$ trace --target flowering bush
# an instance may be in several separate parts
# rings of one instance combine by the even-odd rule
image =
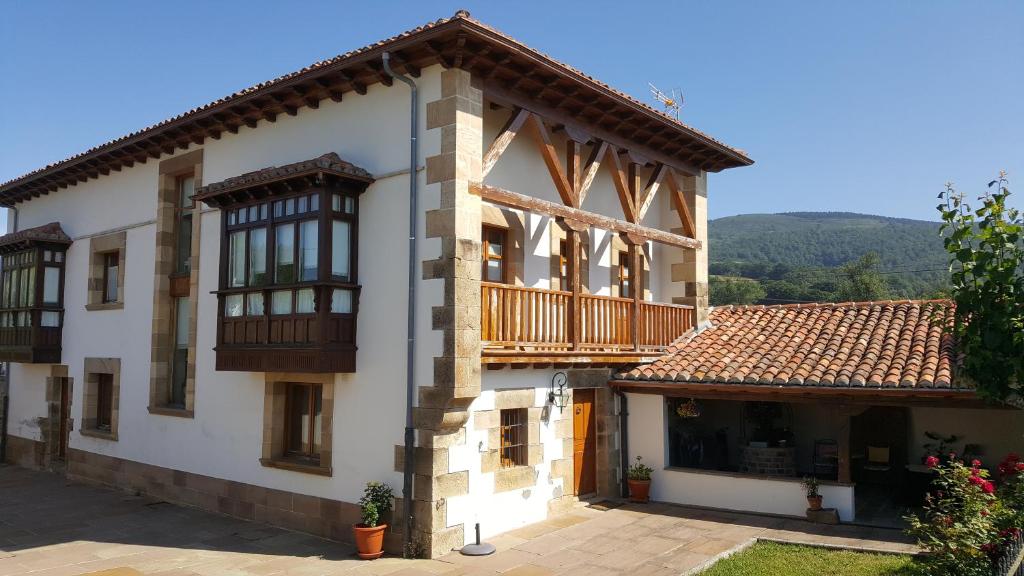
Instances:
[[[944,465],[936,456],[930,456],[925,463],[936,470],[933,493],[928,494],[922,517],[911,515],[906,518],[910,526],[909,531],[929,553],[925,561],[934,574],[990,575],[992,558],[999,554],[1002,540],[999,535],[1001,520],[1006,518],[987,471],[981,468],[981,463],[975,459],[969,467],[954,458]]]

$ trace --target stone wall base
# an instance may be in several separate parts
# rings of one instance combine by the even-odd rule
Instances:
[[[27,468],[36,469],[45,469],[45,446],[44,442],[24,438],[8,434],[7,438],[6,453],[6,462]]]
[[[351,527],[360,520],[360,510],[357,504],[279,490],[126,460],[75,449],[69,449],[66,475],[72,479],[111,486],[119,489],[242,519],[264,523],[351,544],[353,539]],[[393,554],[402,554],[401,538],[397,529],[389,527],[385,543],[386,551]]]

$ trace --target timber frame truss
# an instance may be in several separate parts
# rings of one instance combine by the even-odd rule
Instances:
[[[610,331],[611,339],[601,341],[608,347],[595,348],[592,324],[596,321],[590,295],[582,297],[579,263],[583,261],[581,235],[591,226],[619,234],[627,244],[631,270],[639,276],[642,270],[644,246],[648,240],[695,251],[702,248],[685,190],[680,184],[677,168],[608,142],[568,123],[558,124],[527,108],[517,105],[483,156],[481,180],[488,175],[516,137],[527,131],[543,160],[561,203],[546,200],[478,182],[471,183],[471,191],[492,203],[553,217],[566,229],[571,296],[565,337],[551,343],[546,333],[540,340],[553,346],[530,350],[517,348],[485,350],[482,361],[490,369],[499,369],[506,365],[522,368],[524,363],[539,366],[613,366],[648,361],[693,324],[690,307],[642,302],[642,290],[634,288],[625,319]],[[527,334],[527,341],[536,340],[536,329],[530,322],[551,313],[522,295],[491,297],[486,294],[500,289],[496,286],[487,286],[484,298],[484,316],[497,305],[497,318],[485,321],[485,335]],[[625,219],[613,218],[582,209],[588,194],[602,167],[608,170]],[[682,234],[646,226],[642,223],[658,193],[668,194],[680,220]],[[551,132],[555,130],[564,131],[564,163]],[[657,306],[663,307],[657,320],[641,312]],[[499,341],[518,342],[518,337],[498,338]],[[506,327],[504,331],[492,329],[491,323]],[[511,306],[505,303],[509,298],[517,302]],[[642,170],[649,172],[644,180]]]

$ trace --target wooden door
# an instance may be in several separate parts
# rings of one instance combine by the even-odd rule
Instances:
[[[571,392],[573,396],[574,464],[574,494],[583,495],[596,492],[596,440],[593,408],[595,397],[594,389],[575,389]]]
[[[60,378],[60,415],[59,434],[57,451],[57,455],[60,460],[65,460],[68,446],[70,415],[70,399],[69,378]]]

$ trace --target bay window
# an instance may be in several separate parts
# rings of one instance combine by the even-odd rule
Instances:
[[[330,155],[282,168],[267,169],[207,186],[198,193],[198,199],[222,210],[223,226],[217,364],[219,370],[323,372],[354,372],[355,348],[355,321],[359,295],[355,252],[358,216],[358,197],[371,180],[367,173]],[[288,349],[289,354],[273,354],[273,350]]]
[[[28,229],[0,237],[0,337],[0,361],[35,363],[60,363],[63,314],[63,294],[65,255],[71,241],[56,222],[47,225]]]

